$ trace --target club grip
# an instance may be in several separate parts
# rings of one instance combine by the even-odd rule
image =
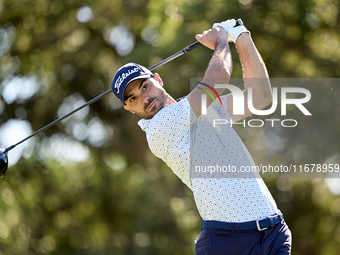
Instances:
[[[237,26],[242,26],[243,25],[243,21],[240,19],[239,18],[236,22],[235,28]]]
[[[197,48],[198,47],[202,45],[202,44],[197,41],[196,42],[186,47],[181,51],[184,53],[186,53],[192,50]]]

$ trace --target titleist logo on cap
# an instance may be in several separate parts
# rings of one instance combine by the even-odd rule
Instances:
[[[126,78],[132,74],[137,72],[141,70],[140,69],[139,67],[135,67],[135,68],[131,70],[127,70],[129,71],[124,73],[119,77],[118,77],[116,81],[114,86],[117,90],[117,93],[119,93],[119,91],[120,87]]]
[[[111,84],[112,91],[119,99],[123,104],[124,102],[124,96],[127,86],[133,81],[140,79],[147,79],[153,76],[153,73],[149,70],[143,66],[139,65],[135,63],[127,63],[118,70],[115,75]]]

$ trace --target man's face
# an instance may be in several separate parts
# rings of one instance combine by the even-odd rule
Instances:
[[[149,119],[153,117],[158,111],[165,107],[169,105],[170,99],[171,98],[162,87],[162,81],[157,73],[154,77],[142,80],[137,80],[130,83],[126,89],[124,99],[125,104],[124,108],[134,113],[143,118]]]

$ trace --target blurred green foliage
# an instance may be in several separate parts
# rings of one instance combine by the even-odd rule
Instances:
[[[0,9],[0,124],[3,128],[12,119],[27,120],[32,130],[37,130],[73,108],[76,104],[87,101],[109,89],[115,71],[126,62],[137,62],[148,67],[180,50],[194,41],[194,35],[210,28],[213,23],[232,18],[242,18],[266,64],[271,77],[337,78],[340,74],[340,3],[333,0],[270,0],[209,1],[201,0],[131,0],[121,1],[98,0],[94,1],[0,0]],[[125,112],[112,94],[90,106],[84,114],[66,120],[34,138],[10,168],[7,177],[0,182],[0,254],[163,254],[193,254],[195,238],[199,236],[201,218],[197,212],[191,193],[163,163],[152,155],[147,146],[144,134],[137,125],[138,117]],[[293,254],[337,255],[340,247],[340,198],[330,193],[323,179],[295,179],[279,178],[265,180],[285,217],[293,233]],[[168,92],[176,98],[188,94],[191,77],[202,77],[212,53],[209,49],[200,48],[157,69],[162,77]],[[33,77],[38,88],[27,97],[27,92],[21,97],[15,82],[16,96],[11,100],[5,89],[14,78]],[[242,77],[242,71],[234,46],[231,46],[234,62],[233,77]],[[0,137],[1,146],[10,146]],[[251,152],[256,155],[256,146],[250,147]]]

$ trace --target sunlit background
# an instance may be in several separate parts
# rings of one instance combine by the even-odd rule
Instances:
[[[340,2],[332,0],[291,1],[287,0],[258,1],[254,0],[225,1],[221,0],[168,0],[164,1],[150,0],[111,1],[107,0],[74,1],[20,1],[0,0],[0,148],[6,148],[109,89],[116,70],[126,62],[136,62],[149,67],[194,42],[194,35],[210,28],[215,23],[231,18],[242,18],[266,64],[271,78],[338,78],[340,74]],[[165,164],[153,156],[148,148],[144,134],[137,125],[138,118],[124,111],[120,102],[113,95],[109,95],[18,146],[8,152],[9,162],[8,174],[0,182],[0,255],[15,254],[165,254],[194,254],[194,241],[199,235],[201,219],[198,213],[190,190],[183,185]],[[340,180],[330,173],[326,178],[300,179],[288,178],[264,179],[267,184],[293,233],[293,254],[328,255],[338,254],[340,247]],[[269,159],[280,165],[282,160],[314,158],[322,163],[340,164],[339,140],[340,106],[338,101],[315,100],[312,106],[320,120],[306,121],[303,129],[293,135],[286,135],[279,130],[261,130],[256,137],[249,128],[239,132],[257,161]],[[209,49],[199,48],[157,69],[163,79],[167,91],[177,99],[190,91],[190,78],[203,76],[212,53]],[[242,71],[235,48],[231,46],[234,62],[233,77],[241,77]],[[334,97],[336,91],[319,92],[317,96]]]

